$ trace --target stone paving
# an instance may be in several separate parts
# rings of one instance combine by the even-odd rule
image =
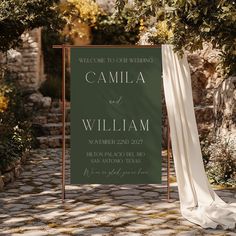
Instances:
[[[0,193],[0,235],[24,235],[28,236],[49,235],[94,235],[138,236],[145,235],[150,236],[173,235],[183,236],[194,235],[227,235],[236,236],[236,231],[230,231],[203,229],[189,222],[182,218],[179,209],[179,203],[176,183],[172,183],[172,200],[168,203],[166,199],[165,175],[163,178],[163,185],[95,185],[69,185],[69,174],[67,177],[66,195],[67,199],[63,205],[61,201],[60,173],[61,169],[60,164],[60,149],[49,149],[41,150],[33,150],[24,168],[24,173],[13,183],[9,184],[4,191]],[[217,192],[222,198],[228,202],[236,201],[236,191],[222,190]],[[67,174],[69,169],[69,159],[67,154]]]

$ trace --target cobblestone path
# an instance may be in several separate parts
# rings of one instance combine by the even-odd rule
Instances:
[[[67,176],[66,196],[67,198],[63,206],[61,202],[60,175],[60,149],[39,149],[33,151],[25,166],[22,175],[14,182],[5,187],[4,191],[0,193],[0,235],[23,235],[27,236],[50,235],[91,235],[95,236],[102,235],[133,236],[146,235],[150,236],[173,235],[183,236],[192,235],[236,235],[236,231],[224,231],[220,229],[214,230],[205,230],[183,219],[179,211],[179,203],[176,183],[172,183],[172,199],[169,204],[166,199],[165,175],[163,178],[163,185],[73,185],[69,185],[69,176]],[[230,190],[217,191],[220,196],[228,202],[236,201],[236,191]],[[69,159],[67,154],[67,174],[69,169]]]

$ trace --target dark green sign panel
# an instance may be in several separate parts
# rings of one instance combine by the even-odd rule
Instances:
[[[78,184],[96,183],[105,184],[124,184],[161,183],[161,84],[161,52],[160,48],[136,47],[127,48],[105,47],[96,47],[71,48],[71,184]]]

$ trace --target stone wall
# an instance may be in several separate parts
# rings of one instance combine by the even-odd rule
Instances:
[[[216,90],[216,91],[214,95],[214,115],[216,119],[215,125],[215,129],[216,135],[232,140],[236,143],[236,76],[232,76],[223,81]]]
[[[193,96],[193,100],[195,108],[195,112],[199,133],[199,134],[203,136],[213,130],[215,122],[214,109],[214,94],[216,90],[223,80],[222,71],[219,65],[219,51],[213,50],[211,44],[204,44],[203,49],[197,51],[193,53],[188,53],[188,59],[190,67],[191,75],[192,86]]]
[[[43,65],[43,59],[41,47],[41,29],[36,29],[29,32],[25,32],[21,37],[23,42],[21,47],[16,49],[11,49],[5,54],[0,54],[0,60],[1,64],[7,64],[8,69],[14,74],[18,76],[15,77],[18,78],[21,87],[26,90],[37,90],[42,82],[44,78]]]
[[[195,104],[196,117],[200,133],[213,131],[214,136],[219,136],[228,139],[236,139],[236,120],[235,116],[236,112],[236,77],[231,77],[224,79],[221,67],[220,68],[219,51],[213,50],[211,44],[205,44],[202,50],[188,55],[188,60],[190,64],[191,72],[193,95],[194,104]]]
[[[16,161],[7,166],[4,170],[0,171],[0,191],[2,191],[5,185],[6,185],[9,183],[14,182],[15,179],[18,178],[23,170],[22,166],[25,162],[29,154],[28,152],[27,152],[23,154],[21,158],[20,158]]]

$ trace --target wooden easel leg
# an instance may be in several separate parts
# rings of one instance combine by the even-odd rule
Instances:
[[[65,66],[66,48],[63,44],[62,46],[62,168],[61,172],[62,176],[62,203],[64,203],[65,197],[65,150],[66,146],[65,139],[65,103],[65,70],[66,70]]]
[[[167,137],[168,141],[167,148],[167,200],[170,201],[170,160],[171,156],[169,155],[171,155],[170,144],[170,132],[169,121],[167,124]]]

